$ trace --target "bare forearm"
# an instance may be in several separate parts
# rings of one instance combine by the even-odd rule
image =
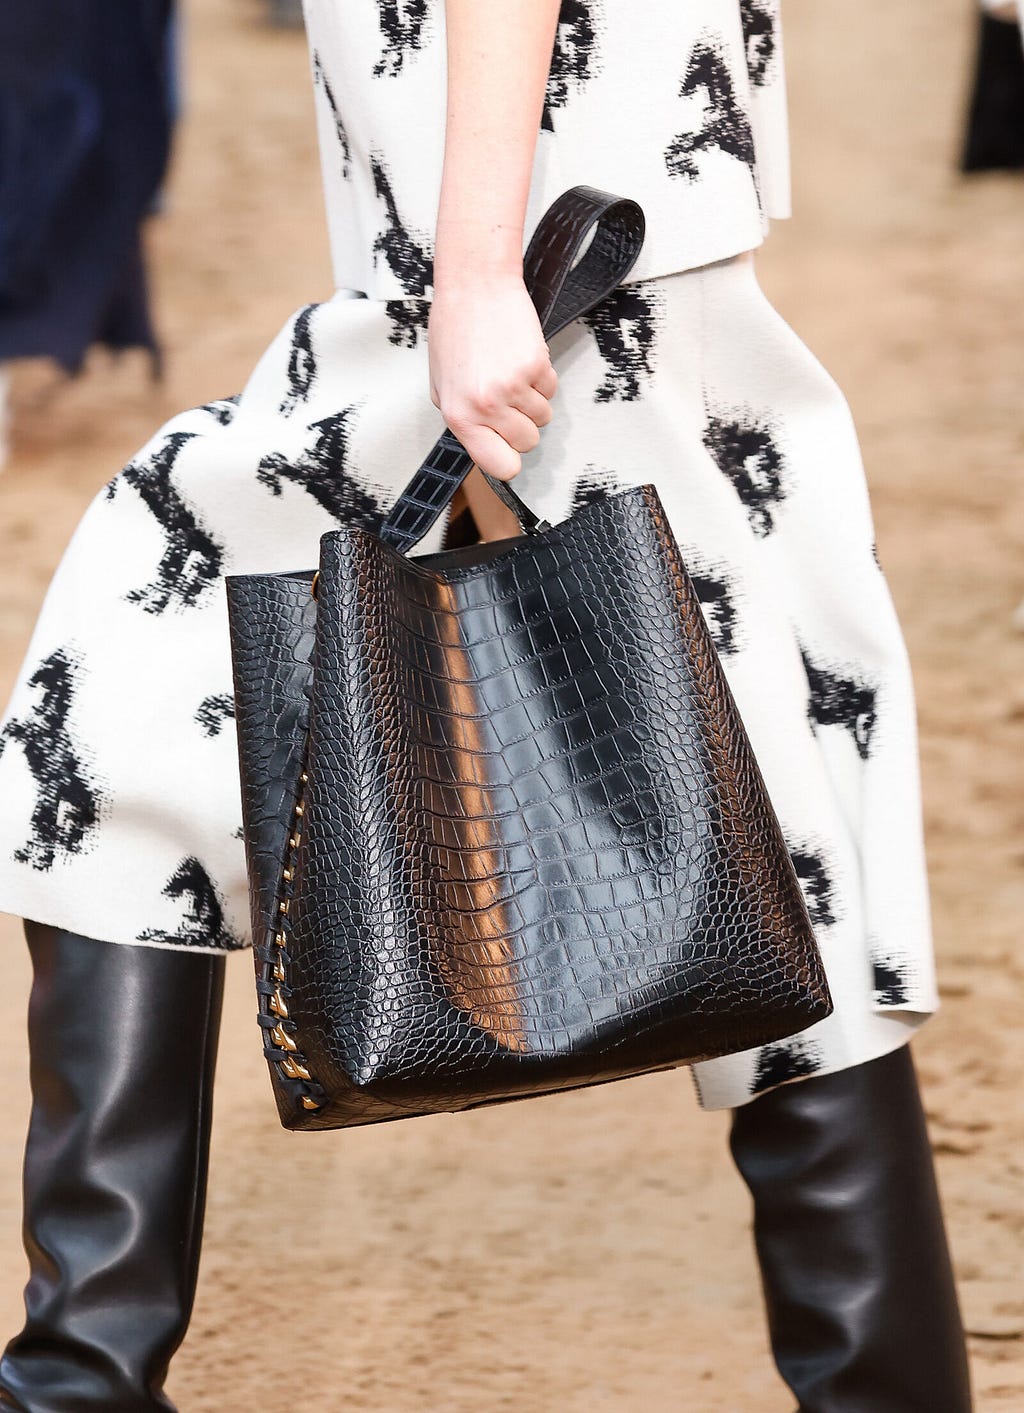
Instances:
[[[560,5],[559,0],[446,0],[448,47],[448,97],[444,171],[438,217],[434,284],[439,286],[464,276],[467,268],[498,274],[521,269],[524,219],[551,55]]]
[[[433,302],[428,333],[432,398],[479,467],[506,479],[519,472],[522,456],[537,446],[541,428],[549,422],[557,380],[536,311],[524,286],[522,264],[524,219],[560,0],[446,0],[448,43],[448,96],[444,170],[436,236]]]

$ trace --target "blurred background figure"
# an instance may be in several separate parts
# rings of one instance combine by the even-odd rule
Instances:
[[[2,452],[4,365],[21,358],[50,358],[69,373],[78,372],[91,345],[100,344],[116,350],[142,346],[158,358],[158,347],[150,314],[140,228],[157,195],[168,162],[173,106],[172,0],[36,0],[0,6],[0,457]]]
[[[1019,0],[982,0],[974,79],[961,166],[966,172],[1024,169],[1024,7]]]

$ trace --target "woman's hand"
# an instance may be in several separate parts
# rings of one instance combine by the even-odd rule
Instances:
[[[534,449],[552,415],[550,403],[558,384],[534,305],[518,272],[476,273],[435,289],[429,328],[431,396],[449,426],[480,468],[499,479],[510,480],[521,468],[521,455]]]

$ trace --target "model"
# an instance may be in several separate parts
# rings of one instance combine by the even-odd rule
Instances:
[[[90,508],[54,580],[0,736],[0,906],[24,916],[36,969],[31,1015],[35,1103],[25,1173],[31,1280],[26,1327],[0,1362],[0,1389],[15,1409],[167,1409],[160,1387],[191,1310],[201,1224],[211,1080],[224,954],[248,944],[223,576],[312,565],[319,535],[343,520],[375,527],[447,420],[481,467],[516,483],[549,521],[617,487],[655,481],[691,569],[805,889],[837,1007],[829,1019],[790,1041],[695,1067],[702,1104],[735,1109],[732,1152],[751,1190],[775,1359],[803,1409],[963,1413],[970,1403],[963,1338],[909,1041],[936,1003],[922,844],[912,689],[901,634],[880,568],[856,438],[840,391],[759,292],[751,254],[788,201],[781,39],[772,0],[694,0],[686,5],[558,0],[308,0],[307,15],[337,295],[296,313],[237,398],[192,410],[162,429]],[[524,232],[557,194],[580,182],[631,196],[646,209],[649,239],[629,285],[546,347],[520,275]]]

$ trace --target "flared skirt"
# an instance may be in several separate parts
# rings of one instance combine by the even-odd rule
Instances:
[[[705,1107],[735,1106],[776,1084],[870,1060],[902,1044],[937,1004],[922,840],[913,693],[901,631],[876,554],[868,496],[850,413],[836,385],[765,299],[748,258],[626,287],[551,343],[560,381],[554,420],[516,483],[523,497],[552,522],[596,496],[635,484],[656,484],[696,585],[804,888],[837,1005],[832,1017],[787,1042],[695,1066],[698,1091]],[[441,430],[429,398],[424,301],[374,301],[345,292],[297,312],[270,347],[240,396],[191,410],[171,421],[97,497],[80,524],[53,581],[0,732],[0,909],[111,942],[225,952],[250,941],[223,576],[313,568],[320,535],[345,520],[376,526]],[[439,525],[420,549],[439,548]]]

